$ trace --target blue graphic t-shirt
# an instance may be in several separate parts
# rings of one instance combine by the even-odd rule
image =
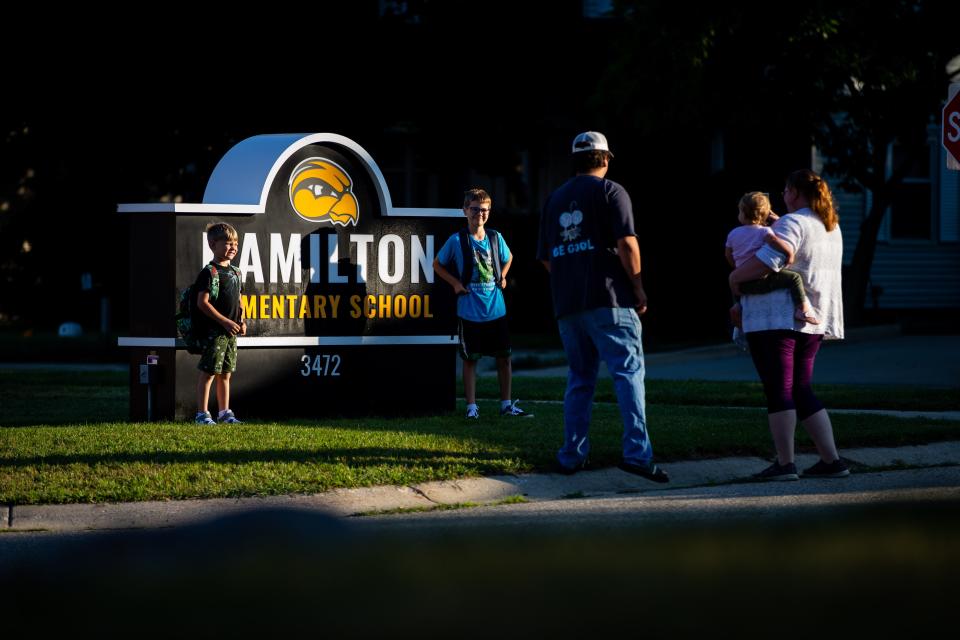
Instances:
[[[479,241],[470,236],[474,262],[472,278],[469,288],[471,294],[458,296],[457,313],[459,317],[474,322],[484,322],[494,320],[507,314],[502,290],[495,284],[489,233],[483,240]],[[463,265],[459,234],[453,234],[445,243],[437,255],[437,261],[457,277],[462,273]],[[501,266],[510,260],[511,255],[501,233],[497,233]]]

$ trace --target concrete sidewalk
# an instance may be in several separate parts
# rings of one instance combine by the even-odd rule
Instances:
[[[410,486],[388,486],[337,490],[315,495],[294,495],[254,498],[165,501],[127,503],[6,506],[0,514],[0,531],[80,531],[177,527],[257,509],[296,508],[342,517],[405,509],[431,509],[439,506],[467,503],[488,504],[519,496],[530,502],[543,502],[585,497],[620,497],[624,494],[655,493],[662,496],[678,489],[750,482],[749,476],[765,468],[770,462],[756,457],[727,458],[663,463],[672,477],[669,485],[656,484],[613,468],[584,471],[572,476],[541,474],[471,478],[454,481],[433,482]],[[909,466],[926,467],[948,466],[956,469],[960,484],[960,440],[916,446],[893,448],[867,448],[842,451],[843,456],[853,463],[854,472]],[[796,465],[802,469],[816,462],[816,455],[799,454]],[[816,480],[801,480],[805,482],[825,482]]]

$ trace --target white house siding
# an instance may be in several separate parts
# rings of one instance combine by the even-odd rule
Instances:
[[[927,241],[886,239],[882,229],[877,246],[871,273],[871,285],[878,288],[876,300],[878,309],[935,309],[960,308],[960,190],[960,172],[942,169],[938,181],[933,182],[939,190],[939,210],[934,221],[934,239]],[[859,237],[860,225],[870,201],[870,194],[850,192],[835,187],[834,194],[840,216],[841,229],[844,235],[844,264],[849,266]],[[867,306],[872,308],[874,300],[868,290]],[[835,186],[839,181],[826,175],[829,182]]]
[[[878,309],[927,309],[960,308],[960,250],[956,245],[948,246],[931,244],[927,245],[892,245],[879,245],[871,273],[871,285],[882,287],[882,292],[878,297]]]

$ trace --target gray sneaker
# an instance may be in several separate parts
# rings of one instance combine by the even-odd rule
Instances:
[[[210,412],[198,412],[195,417],[195,424],[208,425],[216,424],[211,415]]]
[[[762,471],[752,476],[753,480],[764,481],[795,481],[799,479],[796,467],[794,463],[789,463],[785,465],[781,465],[775,460],[771,465]]]
[[[237,419],[232,410],[227,410],[223,415],[218,418],[219,423],[239,424],[243,423]]]
[[[837,478],[849,476],[850,472],[847,466],[840,458],[830,463],[827,463],[821,460],[812,466],[808,468],[802,473],[802,477],[807,478]]]

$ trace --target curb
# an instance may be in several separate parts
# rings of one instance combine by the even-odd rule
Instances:
[[[655,492],[659,494],[693,487],[750,482],[749,476],[765,468],[770,461],[757,457],[731,457],[716,459],[663,463],[672,476],[669,485],[656,484],[614,468],[583,471],[573,476],[554,474],[527,474],[516,476],[497,476],[433,482],[410,486],[386,486],[351,489],[337,489],[320,494],[259,497],[180,500],[125,503],[5,506],[0,519],[0,531],[69,531],[164,528],[181,526],[248,511],[266,509],[300,509],[343,518],[400,510],[430,510],[439,506],[467,503],[489,504],[522,495],[528,502],[549,502],[575,498],[612,496]],[[897,448],[862,448],[842,452],[844,457],[864,469],[906,466],[960,466],[960,440]],[[818,458],[815,454],[798,454],[795,461],[800,469],[814,464]]]

